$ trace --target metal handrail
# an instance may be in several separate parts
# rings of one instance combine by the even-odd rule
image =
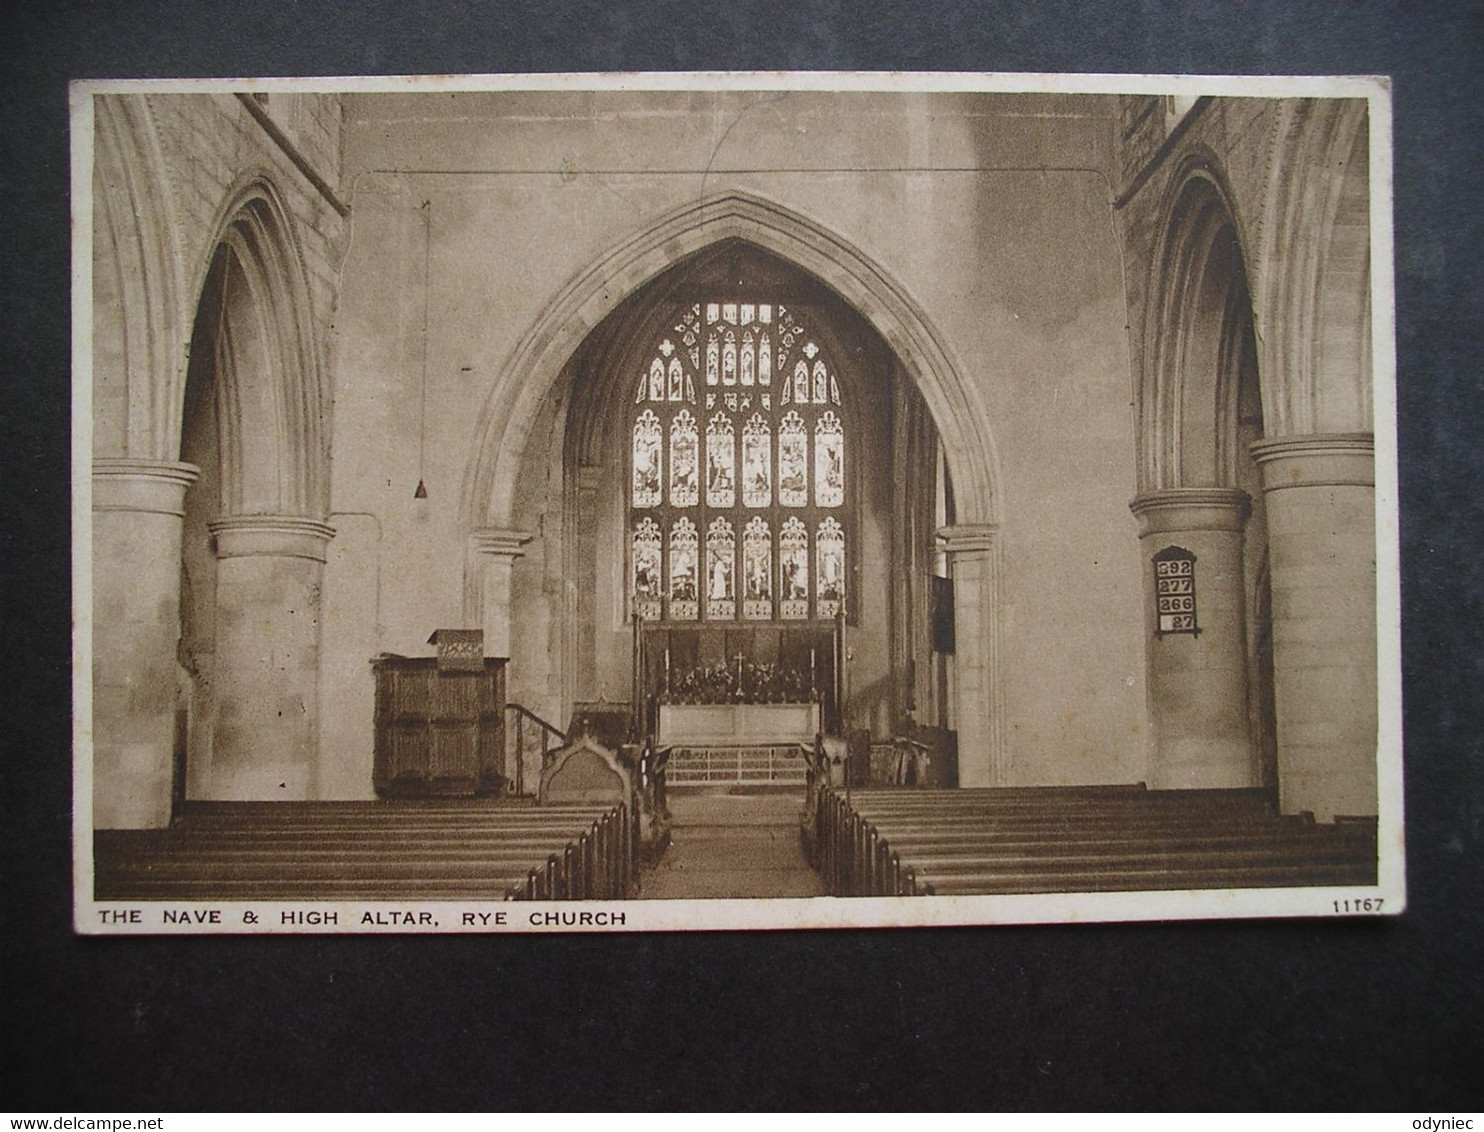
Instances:
[[[524,749],[525,720],[529,719],[541,729],[544,735],[553,736],[558,740],[555,744],[543,742],[542,751],[543,766],[553,750],[559,749],[566,743],[566,737],[563,731],[523,705],[513,702],[507,702],[504,709],[508,712],[514,711],[516,715],[515,736],[515,761],[514,792],[518,795],[525,795],[524,782]]]
[[[564,742],[566,737],[563,729],[551,723],[523,705],[513,702],[507,702],[504,708],[508,711],[513,710],[530,719],[546,730],[555,734],[562,738]]]

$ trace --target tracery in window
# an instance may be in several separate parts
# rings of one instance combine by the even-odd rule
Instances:
[[[705,301],[685,305],[635,374],[637,389],[631,448],[629,573],[634,613],[646,620],[733,622],[795,621],[833,618],[844,606],[849,568],[849,497],[839,383],[829,355],[806,331],[793,311],[777,303]]]

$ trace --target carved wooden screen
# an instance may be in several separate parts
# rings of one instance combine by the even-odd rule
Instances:
[[[629,591],[635,612],[646,621],[743,623],[831,620],[844,607],[851,554],[849,455],[839,383],[833,362],[791,309],[778,303],[702,301],[683,308],[634,376],[636,388],[630,443]]]

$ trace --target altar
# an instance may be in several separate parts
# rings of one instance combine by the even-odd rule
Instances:
[[[821,728],[820,704],[816,702],[790,703],[662,703],[659,709],[658,742],[664,746],[689,748],[801,746],[811,749]]]

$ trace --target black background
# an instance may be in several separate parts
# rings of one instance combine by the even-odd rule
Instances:
[[[0,18],[3,89],[3,327],[0,506],[4,507],[3,879],[4,1107],[26,1110],[677,1108],[1401,1108],[1441,1114],[1481,1104],[1481,852],[1480,447],[1481,56],[1484,10],[1480,4],[1177,3],[996,5],[822,2],[457,5],[453,3],[134,3],[26,3]],[[68,257],[66,81],[74,78],[453,73],[617,69],[900,69],[1270,74],[1385,73],[1394,83],[1409,912],[1400,919],[871,932],[497,937],[84,939],[70,933]]]

